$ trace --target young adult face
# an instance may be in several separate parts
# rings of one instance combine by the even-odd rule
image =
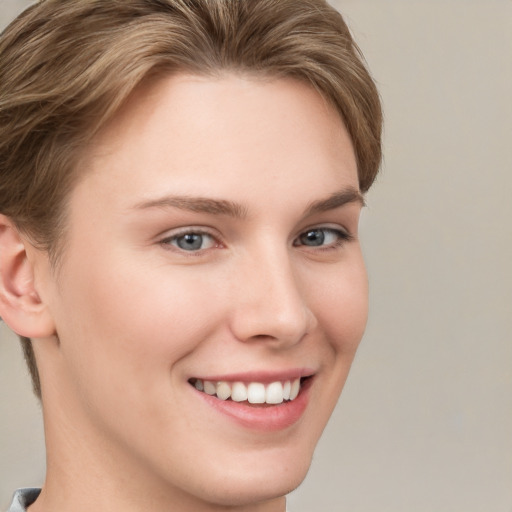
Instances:
[[[179,510],[199,510],[208,503],[231,505],[266,502],[269,510],[281,510],[282,501],[271,501],[296,487],[305,476],[315,445],[335,405],[364,330],[367,312],[367,281],[357,233],[361,205],[353,146],[337,113],[309,86],[289,79],[266,80],[228,75],[216,79],[183,75],[166,78],[139,91],[97,139],[92,155],[83,162],[83,177],[70,196],[64,255],[56,277],[44,262],[38,262],[40,290],[55,323],[58,339],[35,344],[41,371],[48,442],[48,476],[96,493],[102,488],[134,501],[171,499]],[[231,390],[237,400],[225,400],[197,389],[219,382],[223,399]],[[288,400],[289,388],[301,378],[301,389],[295,400]],[[251,401],[284,402],[275,405],[243,402],[244,385]],[[62,461],[73,459],[73,470]]]

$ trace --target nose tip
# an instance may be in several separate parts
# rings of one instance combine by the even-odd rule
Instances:
[[[299,281],[290,269],[282,267],[273,272],[267,268],[265,272],[255,275],[239,287],[239,294],[236,304],[232,327],[233,332],[240,341],[271,341],[280,347],[293,345],[299,342],[316,327],[317,321],[315,316],[309,306],[306,293]]]
[[[291,304],[292,303],[285,304],[281,303],[272,309],[270,314],[274,313],[275,316],[270,321],[266,321],[269,333],[262,335],[268,337],[283,344],[290,345],[300,342],[306,335],[312,331],[316,323],[315,318],[310,310],[303,303]]]

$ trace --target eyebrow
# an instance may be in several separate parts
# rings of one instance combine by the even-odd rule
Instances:
[[[306,212],[306,216],[324,212],[335,209],[349,203],[359,202],[364,208],[365,202],[363,195],[356,188],[350,187],[348,188],[331,194],[328,198],[316,201],[310,204]]]
[[[200,197],[180,196],[167,196],[142,202],[135,205],[134,209],[139,210],[158,208],[176,208],[189,211],[203,213],[218,215],[224,215],[236,218],[245,218],[247,215],[247,209],[238,203],[232,201]],[[324,212],[335,209],[349,203],[358,202],[363,206],[365,206],[364,196],[355,188],[351,187],[332,194],[327,198],[312,202],[306,210],[306,216]]]
[[[246,217],[247,213],[246,209],[241,205],[232,201],[199,197],[181,196],[166,196],[153,200],[145,201],[136,205],[134,209],[169,208],[177,208],[182,210],[186,210],[194,212],[205,213],[217,215],[224,215],[236,218],[242,218]]]

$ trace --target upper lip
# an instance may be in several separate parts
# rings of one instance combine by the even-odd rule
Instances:
[[[313,376],[316,372],[310,368],[295,368],[278,371],[270,371],[266,370],[262,371],[252,371],[236,373],[210,375],[204,376],[194,376],[193,378],[208,381],[243,382],[257,382],[265,384],[280,381],[294,380],[294,379]]]

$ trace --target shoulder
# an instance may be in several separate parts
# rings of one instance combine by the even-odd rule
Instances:
[[[20,489],[15,492],[13,498],[11,505],[7,512],[26,512],[26,509],[36,500],[40,493],[40,489],[36,488],[27,488],[23,489]]]

